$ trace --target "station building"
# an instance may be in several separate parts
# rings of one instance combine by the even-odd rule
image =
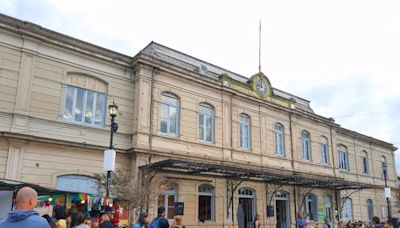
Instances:
[[[120,107],[116,119],[120,128],[113,136],[117,152],[116,167],[132,169],[135,174],[134,182],[143,182],[144,173],[157,176],[159,190],[150,194],[146,209],[155,217],[157,206],[166,206],[168,219],[172,219],[177,207],[183,205],[184,223],[187,227],[250,227],[256,214],[260,215],[262,227],[295,228],[298,215],[303,214],[311,219],[311,224],[322,227],[325,222],[335,225],[340,221],[370,221],[373,215],[385,220],[388,212],[384,191],[385,181],[392,188],[391,209],[392,217],[398,217],[397,194],[397,178],[394,159],[395,145],[342,127],[331,118],[320,116],[311,109],[309,101],[273,87],[267,76],[261,72],[243,76],[157,43],[152,42],[134,56],[128,56],[55,32],[32,23],[23,21],[0,14],[0,178],[32,183],[55,189],[92,191],[96,183],[94,174],[103,172],[103,151],[108,148],[110,137],[110,117],[106,108],[114,101]]]

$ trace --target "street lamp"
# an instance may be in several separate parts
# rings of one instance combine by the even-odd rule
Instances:
[[[111,180],[111,174],[115,169],[115,163],[116,153],[113,146],[113,134],[117,131],[118,127],[118,125],[115,121],[115,117],[117,116],[118,111],[118,107],[113,100],[113,103],[108,106],[110,117],[111,115],[110,134],[110,144],[109,149],[104,151],[104,162],[103,166],[105,171],[107,171],[106,186],[106,195],[107,199],[109,197]]]
[[[391,213],[391,204],[390,200],[391,194],[391,190],[392,189],[388,188],[387,181],[387,166],[386,162],[383,162],[382,166],[383,168],[383,172],[385,184],[385,189],[384,191],[387,202],[387,206],[388,214],[387,212],[388,220],[390,220],[392,216]]]

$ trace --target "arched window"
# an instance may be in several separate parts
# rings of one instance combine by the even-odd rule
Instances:
[[[210,220],[213,221],[215,220],[215,215],[214,217],[215,211],[215,206],[214,187],[210,185],[206,184],[203,184],[199,186],[198,191],[198,219],[204,221]]]
[[[251,134],[250,119],[247,115],[243,114],[240,114],[239,119],[240,117],[240,147],[249,151],[251,143]]]
[[[343,202],[342,216],[342,220],[345,221],[351,221],[353,220],[352,211],[352,200],[350,198],[346,197]]]
[[[388,166],[387,168],[387,161],[385,156],[383,156],[382,155],[381,160],[382,173],[381,175],[382,179],[386,179],[384,178],[388,179],[389,176],[387,170]]]
[[[348,171],[350,170],[349,163],[349,159],[348,154],[347,147],[343,145],[339,145],[338,148],[338,153],[339,169],[343,170]]]
[[[367,205],[368,219],[371,221],[373,217],[374,213],[373,212],[373,203],[371,199],[368,199],[367,201]]]
[[[179,133],[179,101],[178,97],[173,94],[169,93],[162,93],[161,96],[160,103],[161,101],[160,122],[160,132],[169,135],[173,136],[177,136]]]
[[[310,219],[313,220],[318,220],[318,210],[317,197],[313,194],[310,193],[306,195],[305,204],[306,202],[305,209],[306,213],[310,215]]]
[[[240,197],[243,197],[254,198],[255,196],[254,192],[251,189],[247,188],[240,188],[238,192]]]
[[[285,151],[284,150],[284,128],[282,124],[278,123],[277,122],[274,126],[275,138],[275,143],[276,155],[280,156],[284,156]]]
[[[301,138],[302,150],[303,160],[310,161],[311,161],[311,147],[310,134],[306,131],[303,130],[301,133]]]
[[[66,77],[63,80],[63,94],[64,98],[63,103],[63,111],[62,115],[64,119],[82,123],[104,127],[105,123],[106,100],[107,86],[103,81],[84,74],[74,73],[68,73]]]
[[[58,190],[76,192],[80,192],[99,195],[99,183],[97,179],[88,176],[78,175],[61,175],[63,176],[58,176],[56,182],[56,189]]]
[[[212,106],[206,103],[200,103],[199,108],[199,137],[201,141],[213,143],[214,141],[214,125],[215,121],[214,110]]]
[[[178,185],[172,182],[167,182],[169,183],[161,184],[160,189],[160,193],[158,199],[158,206],[163,206],[166,210],[166,215],[167,219],[173,219],[174,217],[174,205],[176,201],[177,203],[178,197],[177,192]]]
[[[362,151],[361,153],[362,169],[362,173],[368,175],[369,173],[369,169],[368,154],[366,151]]]
[[[328,164],[329,162],[329,156],[328,143],[328,139],[326,137],[322,136],[320,138],[320,146],[321,162],[323,164]]]

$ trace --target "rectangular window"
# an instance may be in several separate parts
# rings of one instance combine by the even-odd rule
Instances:
[[[321,162],[324,164],[328,164],[329,162],[328,149],[328,145],[326,144],[320,144],[321,158]]]
[[[284,149],[283,136],[282,132],[275,130],[275,136],[276,150],[276,154],[280,156],[284,156]]]
[[[307,138],[303,138],[302,141],[303,158],[303,159],[309,161],[311,160],[311,155],[310,148],[309,139]]]
[[[249,128],[248,124],[241,123],[240,126],[240,132],[241,130],[240,137],[240,142],[241,148],[245,149],[249,149],[250,148],[249,137]]]
[[[105,121],[105,114],[106,98],[105,94],[89,90],[68,85],[64,85],[65,94],[64,97],[64,105],[63,118],[69,120],[92,125],[100,126],[104,127]]]
[[[199,198],[199,212],[198,216],[199,220],[203,220],[204,221],[208,220],[212,220],[212,196],[208,196],[200,195]]]
[[[363,169],[363,174],[368,174],[369,172],[368,162],[368,158],[366,157],[362,157]]]
[[[341,170],[345,170],[348,171],[349,169],[348,153],[346,152],[340,151],[338,152],[339,160],[339,167]]]
[[[214,129],[213,124],[213,117],[209,115],[204,113],[200,113],[199,116],[199,132],[200,140],[208,142],[213,142],[213,133]]]

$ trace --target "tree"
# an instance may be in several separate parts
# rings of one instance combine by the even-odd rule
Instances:
[[[157,193],[159,186],[160,180],[156,176],[156,172],[145,168],[136,173],[132,169],[126,168],[116,169],[116,171],[112,173],[111,179],[110,190],[110,195],[121,205],[128,208],[130,212],[134,212],[137,216],[141,211],[148,211],[149,205],[154,202],[154,197],[150,196]],[[95,174],[95,176],[99,181],[99,185],[101,194],[105,195],[106,184],[107,178],[105,173],[100,174]]]

